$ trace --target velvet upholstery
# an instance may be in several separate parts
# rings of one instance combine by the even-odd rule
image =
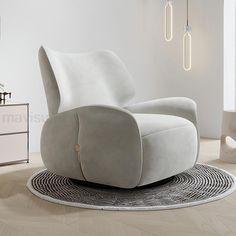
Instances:
[[[81,146],[81,163],[84,176],[87,181],[126,188],[132,188],[138,185],[141,177],[143,160],[142,153],[142,142],[137,122],[130,112],[118,108],[105,106],[88,106],[79,108],[79,118],[80,124],[79,137],[78,141]]]
[[[47,48],[45,49],[57,82],[61,96],[60,97],[59,112],[70,110],[82,106],[98,104],[103,105],[124,106],[134,95],[134,90],[130,74],[121,60],[112,52],[108,50],[77,54],[72,54],[57,52]]]
[[[135,104],[126,107],[124,108],[134,113],[158,114],[162,114],[175,116],[184,118],[188,120],[193,123],[196,129],[197,133],[197,153],[195,161],[196,164],[199,154],[199,150],[200,146],[199,143],[200,141],[198,129],[197,123],[198,125],[197,114],[197,104],[191,99],[184,97],[171,97],[169,98],[163,98],[144,102]]]
[[[194,166],[198,157],[199,145],[197,126],[196,104],[189,98],[174,98],[160,99],[132,105],[126,105],[134,94],[130,75],[121,60],[113,53],[109,51],[99,51],[91,53],[75,54],[70,54],[55,52],[49,49],[40,48],[39,57],[41,72],[46,93],[50,117],[44,124],[41,137],[41,152],[43,161],[47,169],[56,174],[80,180],[124,188],[131,188],[148,184],[170,177]],[[67,93],[74,83],[71,97],[67,99]],[[75,148],[76,144],[80,145],[79,154]],[[96,84],[100,90],[95,92]],[[89,91],[90,84],[93,92]]]

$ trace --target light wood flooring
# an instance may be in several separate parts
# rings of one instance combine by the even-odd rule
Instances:
[[[80,236],[84,236],[88,235],[95,236],[127,236],[151,236],[158,235],[162,236],[175,235],[188,236],[192,235],[197,236],[215,236],[222,235],[226,236],[236,236],[236,192],[225,199],[199,206],[181,209],[160,211],[128,212],[108,211],[104,211],[81,209],[63,206],[47,202],[36,197],[29,192],[26,187],[26,181],[33,173],[43,168],[42,162],[39,154],[31,154],[31,160],[30,164],[23,164],[0,167],[0,236],[55,236]],[[201,145],[200,162],[220,167],[236,175],[236,165],[222,163],[218,160],[219,148],[219,141],[215,140],[202,140]]]

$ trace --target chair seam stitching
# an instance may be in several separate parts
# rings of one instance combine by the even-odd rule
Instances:
[[[147,134],[143,136],[142,137],[142,138],[152,135],[156,133],[163,133],[171,130],[175,130],[188,127],[192,127],[192,125],[187,125],[183,126],[174,128],[171,128],[164,130],[156,132],[153,132],[149,134]]]

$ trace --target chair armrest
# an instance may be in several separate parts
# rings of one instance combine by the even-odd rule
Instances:
[[[78,158],[78,154],[75,149],[75,145],[78,144],[79,123],[78,114],[78,109],[74,109],[69,111],[68,111],[51,116],[44,124],[41,135],[41,154],[44,164],[48,170],[59,175],[69,177],[75,179],[84,180],[84,179],[80,165],[80,162]]]
[[[79,131],[80,156],[82,169],[85,179],[92,182],[124,188],[132,188],[138,185],[141,177],[142,167],[142,148],[141,137],[137,123],[133,116],[129,111],[115,107],[107,106],[87,106],[78,108],[78,113],[80,126]]]
[[[182,97],[173,97],[169,98],[165,98],[154,100],[149,101],[132,105],[126,107],[123,109],[126,109],[133,113],[137,113],[158,114],[162,114],[178,116],[186,119],[192,122],[195,126],[197,131],[198,139],[198,151],[196,161],[197,161],[199,153],[200,141],[198,126],[197,111],[197,107],[196,103],[192,100],[188,98]]]
[[[166,98],[154,100],[149,101],[132,105],[125,107],[125,109],[126,109],[133,113],[138,113],[157,114],[161,114],[172,115],[182,117],[189,120],[190,121],[197,127],[197,107],[196,103],[192,100],[188,98],[182,97],[173,97],[169,98]]]

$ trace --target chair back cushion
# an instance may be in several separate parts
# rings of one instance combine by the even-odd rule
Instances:
[[[45,47],[45,51],[59,89],[60,100],[58,110],[58,112],[61,112],[73,109],[81,106],[92,105],[101,105],[124,106],[134,95],[134,88],[131,81],[131,77],[125,66],[119,58],[111,51],[98,51],[86,53],[73,54],[71,53],[63,53],[51,50]]]

